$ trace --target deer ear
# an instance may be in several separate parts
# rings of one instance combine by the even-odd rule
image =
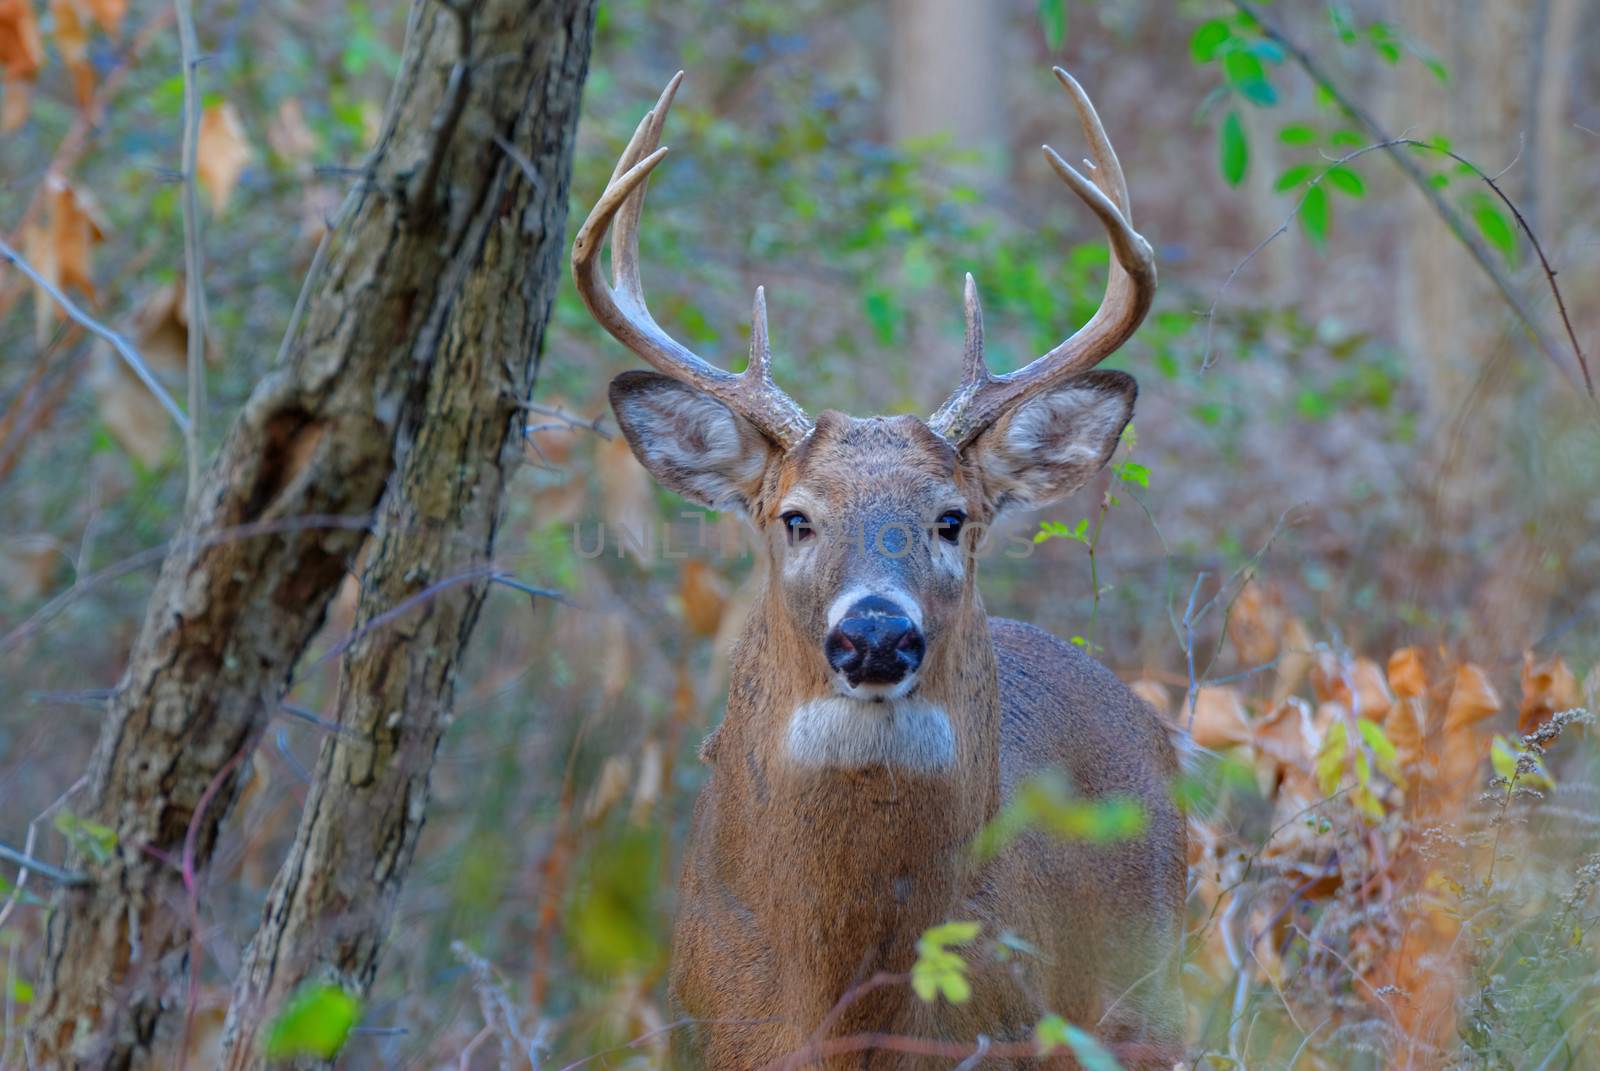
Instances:
[[[662,374],[631,370],[612,379],[608,396],[620,427],[635,457],[661,484],[695,502],[716,510],[741,509],[748,512],[762,481],[768,463],[776,452],[772,444],[749,422],[721,402],[694,387]]]
[[[979,472],[989,498],[998,510],[1039,508],[1055,502],[1088,482],[1109,460],[1133,411],[1138,386],[1131,376],[1117,371],[1096,371],[1074,378],[1055,388],[1031,398],[1001,417],[966,449],[965,454]]]

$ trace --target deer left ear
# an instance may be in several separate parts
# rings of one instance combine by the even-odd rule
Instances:
[[[1084,485],[1109,461],[1133,412],[1138,387],[1133,377],[1118,371],[1093,371],[1033,397],[1001,417],[966,449],[965,456],[977,467],[987,494],[998,510],[1040,508],[1057,501]]]

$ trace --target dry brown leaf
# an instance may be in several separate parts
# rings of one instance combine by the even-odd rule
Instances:
[[[296,164],[309,160],[317,149],[317,141],[314,133],[309,126],[297,99],[290,97],[282,101],[267,126],[266,135],[268,144],[275,154],[287,163]]]
[[[1502,701],[1484,671],[1474,663],[1463,663],[1457,668],[1455,682],[1447,705],[1444,726],[1445,734],[1453,734],[1456,730],[1472,725],[1497,713],[1502,708]]]
[[[1291,696],[1259,720],[1254,727],[1254,745],[1258,753],[1275,764],[1281,773],[1286,769],[1304,773],[1309,772],[1320,745],[1320,735],[1315,726],[1310,705],[1298,697]]]
[[[6,82],[34,81],[45,60],[44,46],[32,0],[0,0],[0,68],[4,68]]]
[[[587,823],[593,824],[602,820],[627,792],[631,778],[631,765],[627,757],[622,755],[612,755],[605,760],[595,786],[583,807],[583,817]]]
[[[121,23],[127,9],[127,0],[85,0],[86,7],[94,19],[106,33],[114,38],[119,36]]]
[[[1387,673],[1389,685],[1396,695],[1405,698],[1419,698],[1427,692],[1428,684],[1420,649],[1415,647],[1404,647],[1393,652],[1388,661]]]
[[[1251,738],[1251,728],[1242,699],[1234,688],[1223,686],[1201,687],[1196,694],[1192,720],[1187,703],[1179,716],[1179,725],[1188,728],[1196,745],[1208,748],[1224,748],[1248,742]]]
[[[45,179],[43,219],[26,229],[23,238],[25,255],[36,270],[51,284],[63,292],[77,291],[91,298],[95,296],[90,258],[92,248],[104,239],[105,229],[101,212],[93,197],[58,175],[50,174]],[[53,298],[39,288],[35,288],[37,334],[41,341],[48,336],[51,325],[64,315]]]
[[[1279,649],[1279,656],[1272,695],[1272,703],[1275,707],[1298,690],[1312,664],[1313,657],[1311,636],[1303,622],[1296,618],[1290,620],[1284,629]]]
[[[1348,671],[1348,681],[1353,687],[1357,704],[1356,712],[1361,717],[1371,720],[1381,720],[1387,713],[1395,698],[1387,683],[1384,672],[1373,660],[1359,656]]]
[[[602,630],[601,688],[604,701],[609,704],[621,696],[627,686],[633,665],[633,654],[627,620],[622,614],[611,614],[606,616]]]
[[[95,393],[98,415],[114,439],[145,468],[153,467],[162,460],[175,433],[170,416],[144,383],[139,381],[106,343],[96,343],[92,356],[89,382]]]
[[[62,562],[62,548],[58,540],[48,533],[10,538],[0,542],[0,587],[16,604],[36,599],[50,590],[56,573]]]
[[[1524,655],[1521,677],[1522,700],[1519,708],[1518,731],[1523,734],[1529,734],[1542,725],[1555,713],[1581,706],[1583,697],[1577,679],[1559,655],[1535,665],[1533,653],[1527,650]]]
[[[606,525],[605,539],[609,553],[623,547],[638,560],[648,557],[653,543],[658,515],[651,477],[634,457],[627,443],[620,435],[602,445],[597,454],[596,465],[601,491],[603,516]]]
[[[253,154],[237,112],[229,102],[205,107],[200,121],[197,154],[198,177],[209,193],[215,214],[220,214],[230,198],[244,169]]]
[[[728,600],[729,589],[725,580],[703,561],[696,559],[689,559],[683,562],[679,592],[685,620],[693,634],[702,637],[713,637],[720,628],[723,613]]]
[[[32,84],[21,80],[6,80],[0,95],[0,133],[9,133],[18,129],[26,122],[31,110]]]
[[[1243,587],[1234,602],[1227,618],[1227,632],[1243,666],[1255,666],[1270,662],[1277,653],[1284,625],[1284,613],[1281,595],[1258,579],[1253,579]]]
[[[661,796],[664,785],[664,767],[662,749],[659,742],[652,739],[646,743],[641,754],[639,770],[630,810],[630,820],[640,825],[647,820]]]
[[[140,353],[152,368],[173,372],[185,372],[187,367],[188,311],[184,281],[180,279],[162,286],[149,296],[134,314],[131,333]],[[214,366],[219,360],[217,348],[208,337],[205,348],[205,360]]]
[[[1397,759],[1403,768],[1412,769],[1423,755],[1426,732],[1426,712],[1421,699],[1408,698],[1397,698],[1384,718],[1383,725],[1385,737],[1396,747]]]
[[[94,71],[88,55],[87,10],[79,0],[50,0],[50,8],[54,26],[53,40],[72,76],[77,104],[81,108],[86,108],[92,100],[94,92]]]
[[[1159,682],[1148,678],[1142,678],[1129,683],[1129,689],[1157,711],[1164,721],[1171,719],[1172,697],[1169,689]]]

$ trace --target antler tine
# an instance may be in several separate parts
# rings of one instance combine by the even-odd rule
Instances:
[[[771,381],[770,363],[771,359],[767,320],[767,314],[764,287],[758,285],[755,291],[752,311],[749,359],[746,372],[759,380]]]
[[[997,377],[987,372],[983,359],[981,317],[975,285],[967,278],[967,339],[962,382],[929,420],[929,426],[959,447],[967,445],[1008,410],[1034,394],[1053,387],[1095,366],[1126,342],[1148,313],[1156,285],[1156,270],[1151,245],[1131,226],[1128,194],[1122,169],[1093,105],[1077,81],[1059,67],[1054,73],[1073,100],[1093,158],[1091,181],[1048,146],[1042,147],[1047,160],[1062,180],[1098,218],[1106,230],[1112,256],[1105,295],[1099,308],[1087,323],[1060,344],[1018,371]]]
[[[812,425],[798,405],[772,383],[763,291],[758,290],[752,326],[752,358],[748,370],[738,376],[710,364],[672,338],[655,321],[647,306],[640,273],[638,236],[649,175],[669,151],[659,143],[668,110],[684,75],[680,70],[668,83],[654,107],[643,117],[615,167],[610,181],[577,233],[571,253],[575,283],[582,299],[600,325],[658,371],[691,385],[720,400],[755,425],[762,433],[786,448],[806,437]],[[599,251],[608,231],[612,232],[613,287],[604,277]]]

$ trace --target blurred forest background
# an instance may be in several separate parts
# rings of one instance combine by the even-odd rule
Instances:
[[[693,347],[742,367],[753,287],[767,286],[778,380],[809,410],[929,413],[958,374],[962,272],[973,271],[985,300],[992,362],[1014,368],[1062,338],[1098,305],[1107,255],[1098,226],[1044,166],[1041,141],[1080,156],[1075,121],[1048,68],[1065,65],[1092,94],[1129,178],[1136,225],[1156,246],[1162,285],[1151,320],[1111,363],[1140,377],[1135,429],[1111,470],[1064,508],[1016,522],[1025,555],[993,554],[981,566],[988,607],[1085,644],[1195,738],[1193,927],[1187,969],[1193,1046],[1214,1066],[1600,1067],[1600,782],[1588,731],[1526,741],[1558,713],[1594,705],[1600,673],[1600,424],[1573,349],[1600,340],[1600,7],[1578,0],[1284,1],[1255,16],[1224,0],[752,2],[608,0],[601,8],[578,142],[571,221],[581,221],[636,122],[674,69],[688,69],[645,221],[643,257],[657,317]],[[720,713],[724,651],[750,597],[750,558],[693,542],[696,511],[651,485],[604,414],[605,383],[635,361],[595,327],[564,281],[539,376],[534,415],[496,566],[570,604],[495,589],[469,654],[435,772],[428,821],[377,982],[342,1057],[346,1067],[493,1066],[505,1044],[534,1045],[558,1067],[668,1025],[663,986],[677,849],[701,772],[694,749]],[[0,842],[52,861],[96,839],[66,796],[83,771],[185,496],[184,439],[142,383],[15,270],[0,276]],[[89,312],[132,338],[175,397],[183,397],[182,75],[169,6],[140,0],[0,0],[0,235]],[[212,438],[270,365],[316,245],[363,163],[400,58],[403,5],[227,0],[198,8]],[[357,594],[350,579],[259,752],[200,896],[204,950],[191,1066],[207,1066],[240,955],[299,816]],[[0,869],[6,1019],[0,1062],[12,1068],[42,944],[44,890]],[[687,559],[616,551],[615,533],[675,525]],[[1512,200],[1558,274],[1571,338],[1537,253],[1506,203],[1449,149],[1478,167]],[[600,1066],[656,1066],[665,1037],[658,1033]],[[1399,169],[1352,104],[1386,130],[1423,182]],[[1462,223],[1453,234],[1423,189]]]

